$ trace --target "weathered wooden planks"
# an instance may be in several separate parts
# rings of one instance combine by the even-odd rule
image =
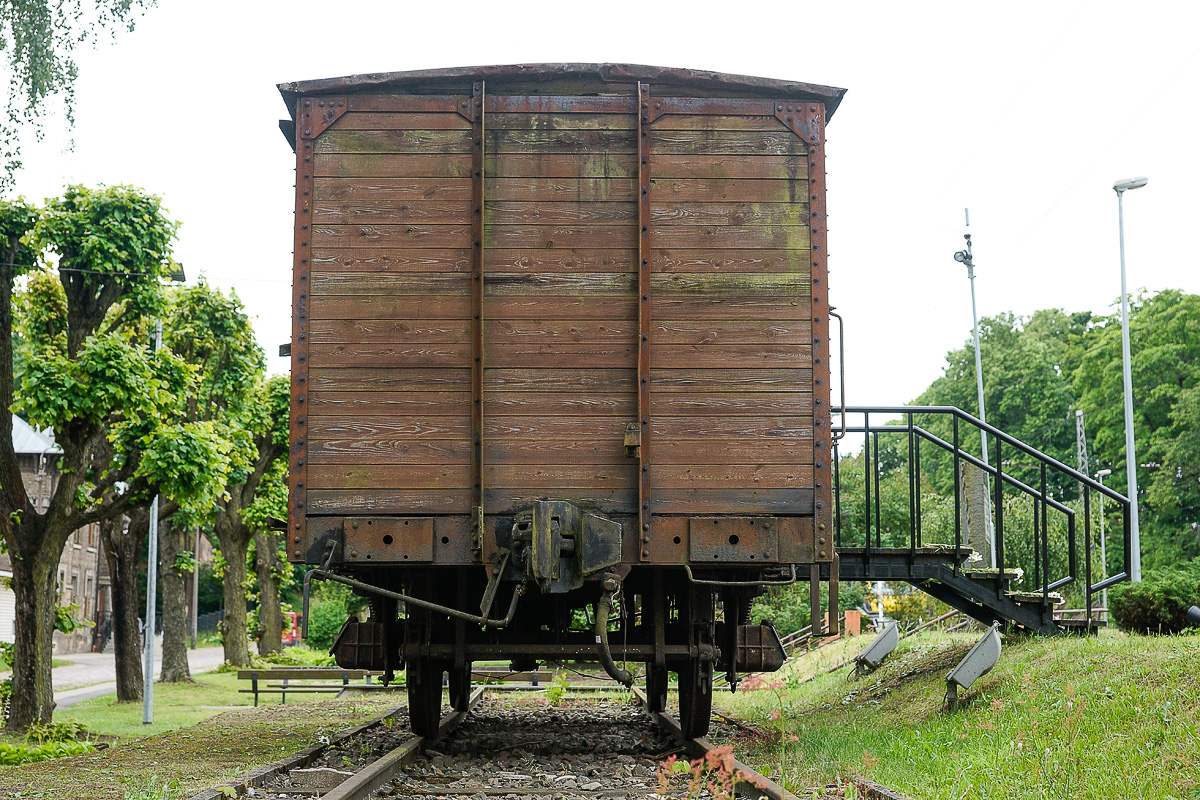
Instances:
[[[317,465],[309,470],[309,479],[312,489],[458,489],[469,480],[469,465],[463,463],[441,464],[384,464]],[[799,488],[811,485],[812,468],[778,464],[652,466],[654,486],[666,489],[726,489],[733,487],[770,489]],[[573,463],[532,465],[492,464],[485,467],[484,479],[487,486],[523,489],[568,485],[588,489],[630,489],[636,487],[636,463],[626,458],[623,463],[603,464],[579,464]]]
[[[653,512],[663,514],[754,514],[811,515],[813,510],[813,494],[811,489],[663,489],[655,493],[651,501]],[[470,492],[466,489],[423,489],[401,490],[389,489],[351,490],[309,490],[309,512],[322,515],[351,514],[464,514],[469,512]],[[555,484],[533,488],[489,488],[484,491],[485,506],[493,513],[510,513],[527,508],[536,501],[548,497],[565,497],[596,507],[602,513],[629,513],[636,504],[636,492],[631,489],[594,489]]]
[[[364,154],[327,153],[314,155],[314,176],[318,178],[329,177],[385,179],[390,178],[471,178],[471,154]]]
[[[426,200],[404,201],[371,199],[350,201],[314,201],[313,213],[315,225],[376,225],[390,225],[414,223],[435,224],[469,224],[471,205],[469,200]]]
[[[431,224],[423,222],[408,224],[372,224],[366,225],[336,224],[314,225],[312,229],[312,244],[315,249],[373,248],[394,251],[428,248],[438,249],[471,247],[471,230],[468,224]]]
[[[776,130],[761,131],[749,130],[726,131],[722,130],[676,130],[655,128],[651,141],[651,157],[657,163],[656,156],[681,154],[732,155],[752,155],[756,156],[773,155],[803,156],[807,151],[805,144],[788,130],[780,127]]]
[[[350,202],[368,202],[377,204],[400,203],[429,200],[448,201],[471,201],[471,180],[468,175],[460,178],[430,177],[389,178],[375,177],[343,178],[327,176],[315,184],[313,197],[316,203]]]
[[[464,391],[415,391],[402,387],[396,391],[369,390],[365,391],[342,390],[316,391],[309,395],[310,412],[317,415],[353,415],[438,416],[464,413],[470,407],[471,395]],[[716,415],[769,416],[785,415],[808,416],[812,415],[812,395],[806,392],[716,392],[696,391],[688,393],[657,393],[652,396],[652,413],[656,416]],[[537,392],[492,390],[484,397],[487,415],[575,416],[612,416],[630,418],[636,412],[635,394],[631,391],[613,391]]]
[[[551,154],[539,155],[524,153],[508,153],[504,154],[488,154],[485,160],[485,175],[495,178],[519,177],[524,178],[613,178],[628,179],[636,176],[636,156],[632,153]]]
[[[384,131],[422,130],[460,130],[469,132],[471,123],[458,113],[384,112],[352,112],[344,115],[337,122],[335,127],[338,131],[355,130]]]
[[[322,248],[315,251],[312,258],[313,268],[325,272],[341,271],[366,272],[470,272],[470,251],[465,248],[426,248],[391,251],[378,249],[340,248]]]
[[[338,128],[326,132],[316,143],[314,149],[317,154],[457,154],[470,153],[471,141],[471,130],[422,130],[402,129],[380,130],[352,130]]]
[[[470,313],[471,220],[470,123],[459,115],[373,110],[348,114],[317,141],[315,160],[309,321],[309,504],[314,513],[468,514],[470,507]],[[770,103],[745,102],[754,116],[666,114],[651,125],[651,416],[653,511],[660,514],[811,513],[813,505],[812,342],[807,147],[770,114]],[[636,413],[637,288],[636,119],[629,97],[488,98],[484,142],[484,501],[490,514],[518,508],[540,497],[566,497],[625,514],[636,510],[637,460],[625,457],[622,432]]]
[[[807,345],[811,339],[811,325],[807,321],[707,320],[703,322],[684,320],[659,320],[654,323],[654,341],[656,345],[695,345],[734,344]],[[465,320],[381,320],[319,319],[311,323],[310,338],[316,344],[345,343],[349,344],[458,343],[466,341],[468,325]],[[524,343],[528,344],[591,343],[617,342],[630,345],[636,340],[637,328],[633,321],[581,320],[494,319],[485,321],[485,335],[488,341],[500,344]]]
[[[545,177],[493,177],[489,175],[485,181],[485,193],[489,200],[489,212],[495,209],[496,203],[518,201],[561,202],[635,202],[637,197],[636,182],[634,178],[583,177],[579,178]]]

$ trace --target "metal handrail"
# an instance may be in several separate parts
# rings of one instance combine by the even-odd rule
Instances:
[[[957,408],[946,406],[853,406],[832,410],[841,417],[841,430],[864,435],[863,522],[864,557],[869,561],[873,550],[882,546],[879,435],[902,435],[908,439],[909,553],[913,559],[922,542],[920,441],[928,442],[954,458],[955,553],[961,551],[962,541],[960,461],[970,464],[991,478],[994,486],[996,564],[1005,565],[1003,487],[1007,486],[1033,499],[1033,577],[1036,590],[1048,604],[1050,592],[1076,581],[1078,574],[1076,538],[1079,511],[1052,497],[1048,487],[1048,471],[1081,487],[1083,530],[1085,541],[1084,592],[1088,609],[1092,607],[1092,594],[1128,578],[1131,549],[1129,499],[1078,471]],[[1125,569],[1099,582],[1092,583],[1091,492],[1119,503],[1123,511],[1125,539]],[[1052,581],[1048,513],[1051,508],[1065,517],[1067,532],[1066,575]],[[993,465],[962,449],[960,422],[976,428],[981,436],[994,438]],[[1037,489],[1004,470],[1006,463],[1001,455],[1002,444],[1032,459],[1035,464],[1020,466],[1020,470],[1035,469],[1038,473]],[[916,415],[938,415],[953,419],[953,442],[949,442],[914,422]],[[835,534],[838,545],[843,543],[840,470],[838,466],[838,443],[833,441],[835,497]],[[871,416],[903,416],[903,420],[872,424]],[[863,417],[860,425],[850,425],[847,418],[853,414]],[[1004,581],[997,581],[997,592],[1003,597]],[[956,557],[952,568],[957,575],[961,567]]]
[[[1073,468],[1029,446],[989,424],[980,420],[956,407],[948,406],[888,406],[872,407],[850,406],[845,409],[846,414],[866,413],[875,414],[949,414],[969,423],[1006,443],[1060,471],[1066,473],[1080,482],[1119,502],[1129,502],[1124,496]],[[963,457],[970,455],[964,452]],[[834,414],[841,413],[835,410]]]

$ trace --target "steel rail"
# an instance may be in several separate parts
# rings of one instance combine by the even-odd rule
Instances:
[[[365,800],[406,766],[412,762],[428,742],[426,737],[414,737],[321,796],[323,800]],[[470,711],[479,703],[486,691],[486,687],[480,687],[471,694],[467,711],[454,711],[442,718],[438,726],[438,733],[435,739],[440,739],[460,725]]]
[[[186,800],[225,800],[231,796],[228,791],[233,791],[235,797],[245,796],[247,788],[261,789],[271,780],[294,769],[304,769],[328,750],[337,746],[345,741],[380,725],[387,719],[398,719],[405,715],[406,706],[401,705],[374,719],[361,724],[334,736],[328,742],[315,744],[266,766],[251,771],[243,777],[189,796]]]

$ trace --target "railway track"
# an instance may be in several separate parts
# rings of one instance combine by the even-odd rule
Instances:
[[[574,696],[557,706],[529,702],[480,687],[472,693],[467,711],[454,711],[441,718],[436,741],[412,735],[400,721],[399,710],[236,781],[193,796],[190,800],[219,800],[230,797],[268,798],[272,800],[367,800],[371,798],[444,798],[448,800],[535,800],[563,798],[732,797],[791,799],[797,796],[735,759],[729,747],[719,748],[706,738],[685,739],[677,719],[669,714],[648,712],[645,694],[634,689],[641,706],[595,695]],[[858,797],[905,800],[902,795],[857,778]],[[838,789],[816,795],[829,798],[844,796]]]

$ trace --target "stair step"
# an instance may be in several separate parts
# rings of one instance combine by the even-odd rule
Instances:
[[[1002,576],[999,568],[961,568],[960,573],[970,578],[977,579],[1002,579],[1017,582],[1023,580],[1024,573],[1021,568],[1013,568],[1005,569]]]
[[[1035,603],[1042,604],[1044,599],[1048,600],[1051,605],[1062,605],[1066,602],[1061,594],[1057,592],[1051,592],[1044,596],[1041,592],[1030,591],[1026,592],[1018,591],[1010,591],[1005,593],[1013,602],[1020,603]]]

